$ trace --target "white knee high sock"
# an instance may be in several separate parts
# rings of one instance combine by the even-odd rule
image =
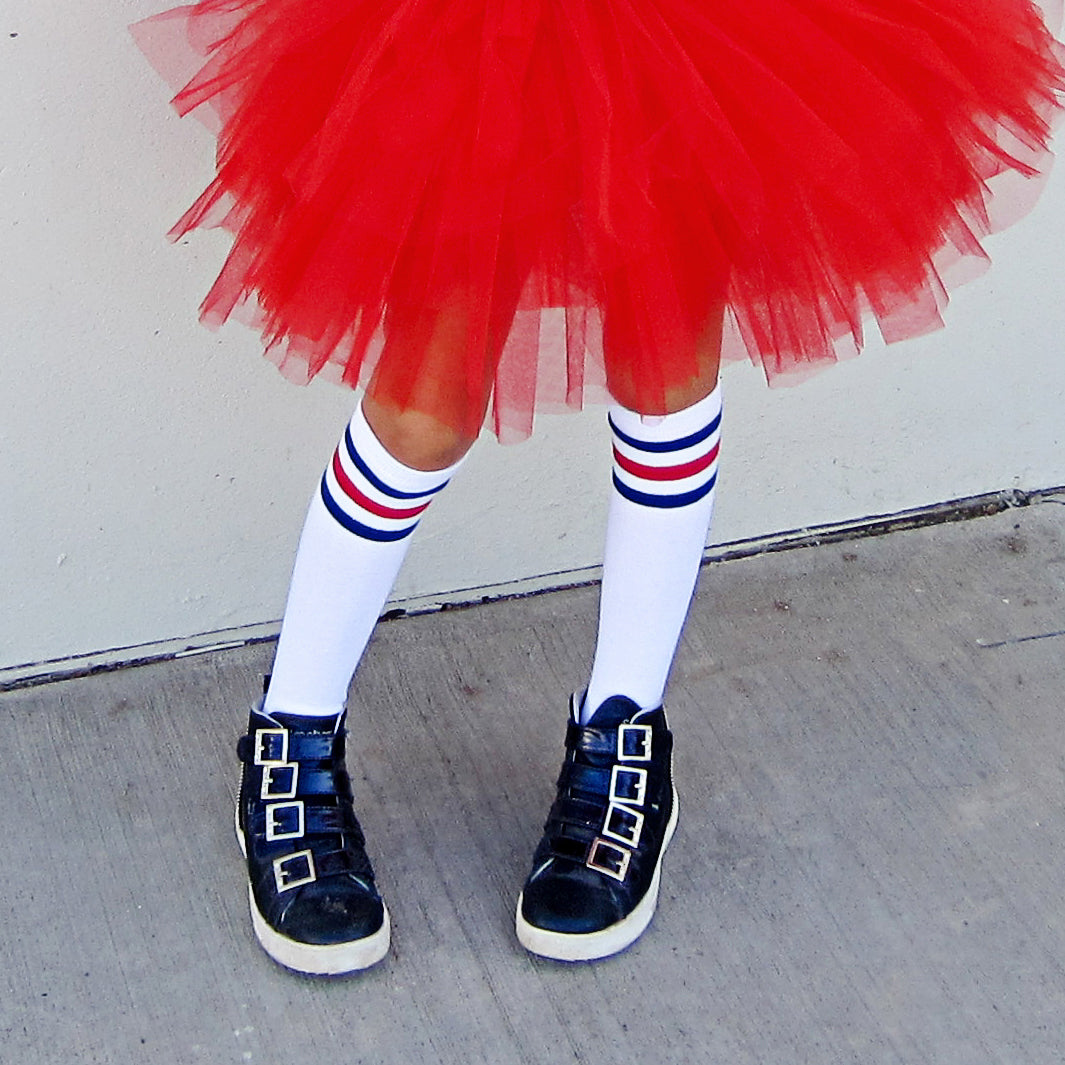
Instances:
[[[703,400],[680,412],[644,421],[639,414],[616,406],[610,412],[614,442],[613,491],[608,515],[597,645],[582,716],[585,722],[607,697],[623,694],[647,710],[661,705],[667,678],[692,595],[712,514],[721,419],[720,386]]]
[[[396,577],[420,516],[460,464],[432,473],[410,468],[399,462],[379,442],[365,420],[360,403],[311,503],[299,544],[280,637],[264,711],[316,716],[341,713],[349,684]]]

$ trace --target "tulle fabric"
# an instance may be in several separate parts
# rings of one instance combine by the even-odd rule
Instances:
[[[233,230],[234,246],[201,311],[210,324],[240,313],[253,319],[282,370],[301,381],[326,371],[353,385],[377,371],[374,390],[401,407],[424,411],[467,433],[482,419],[475,397],[492,387],[494,428],[505,438],[528,434],[534,406],[579,403],[609,387],[651,413],[700,372],[700,336],[725,302],[730,350],[761,363],[770,379],[833,360],[861,346],[865,321],[872,317],[888,341],[920,333],[938,324],[952,270],[961,260],[983,261],[980,240],[995,227],[990,191],[996,177],[1037,175],[1064,82],[1059,49],[1030,0],[206,0],[141,22],[134,33],[157,67],[182,86],[174,101],[181,112],[203,108],[218,130],[217,177],[175,228],[175,235],[216,223]]]

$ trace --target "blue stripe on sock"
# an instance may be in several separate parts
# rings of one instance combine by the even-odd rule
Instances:
[[[353,463],[359,471],[373,487],[392,498],[409,500],[420,499],[440,491],[447,485],[448,479],[433,488],[418,492],[402,492],[389,486],[375,475],[356,450],[350,431],[350,424],[345,430],[344,437],[346,450]]]
[[[608,420],[613,433],[623,442],[632,447],[646,452],[663,453],[682,450],[695,445],[707,439],[720,427],[721,419],[720,411],[711,422],[704,428],[686,437],[674,441],[654,442],[639,440],[624,433],[617,426],[612,416],[608,414]]]
[[[373,528],[357,521],[345,512],[336,502],[329,491],[324,474],[320,486],[322,500],[328,511],[337,522],[348,531],[362,538],[379,542],[393,542],[398,541],[410,535],[416,526],[417,522],[405,529],[385,531]]]
[[[639,505],[656,508],[678,508],[692,504],[704,498],[715,487],[717,476],[716,469],[713,475],[706,484],[683,494],[663,496],[640,492],[623,483],[615,472],[613,476],[613,483],[615,488],[622,496],[630,501]]]

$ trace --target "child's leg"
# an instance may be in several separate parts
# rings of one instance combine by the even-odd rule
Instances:
[[[672,741],[661,705],[663,691],[693,591],[711,515],[716,477],[721,408],[717,379],[721,315],[711,316],[700,355],[707,372],[691,388],[667,398],[667,410],[648,417],[620,406],[609,414],[614,437],[613,491],[608,520],[596,654],[585,699],[574,696],[558,793],[519,902],[516,923],[519,940],[532,952],[562,960],[589,960],[610,955],[630,945],[649,924],[657,903],[662,856],[676,826],[677,808],[671,773]]]
[[[470,341],[462,300],[457,296],[451,305],[433,312],[393,310],[387,345],[365,396],[337,449],[311,505],[298,550],[265,709],[317,715],[342,712],[349,684],[401,566],[420,515],[446,483],[477,436],[490,394],[493,357],[486,357],[483,371],[471,373],[463,357]],[[429,397],[415,391],[441,381],[450,382],[449,391],[437,387]],[[423,371],[408,385],[409,364],[416,360]],[[403,393],[408,409],[401,409],[392,397]],[[493,337],[492,351],[501,346],[503,337]]]
[[[451,428],[443,419],[395,404],[378,375],[352,419],[313,498],[300,542],[271,681],[263,706],[252,711],[248,731],[238,747],[244,766],[238,810],[238,836],[247,856],[252,922],[261,944],[276,961],[297,971],[322,974],[348,972],[369,967],[387,954],[390,938],[389,915],[376,889],[344,762],[344,704],[349,685],[423,511],[445,484],[477,434]],[[460,313],[416,316],[417,337],[430,357],[463,359]],[[467,406],[454,412],[453,425],[479,427],[488,400],[489,379],[486,373],[483,388],[456,389],[450,401]],[[412,343],[401,323],[394,323],[393,344]]]
[[[611,496],[607,524],[596,651],[582,715],[585,722],[608,696],[624,695],[645,710],[661,706],[666,681],[694,589],[712,513],[716,484],[722,403],[718,383],[725,302],[719,301],[700,315],[692,295],[694,321],[704,322],[695,344],[696,376],[686,385],[667,390],[659,410],[643,410],[629,380],[615,376],[610,385],[620,405],[610,411],[614,459]]]

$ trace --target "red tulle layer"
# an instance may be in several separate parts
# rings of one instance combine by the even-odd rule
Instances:
[[[725,301],[734,343],[775,377],[861,346],[864,319],[872,315],[889,341],[938,324],[949,267],[964,257],[985,257],[978,241],[992,229],[989,181],[1002,173],[1035,176],[1064,83],[1058,48],[1030,0],[204,0],[138,24],[137,40],[159,68],[183,84],[175,102],[182,112],[207,104],[219,124],[217,177],[175,229],[222,223],[236,234],[232,252],[203,305],[209,323],[247,307],[283,368],[304,380],[331,366],[351,385],[376,370],[375,390],[400,405],[429,413],[467,432],[482,417],[476,397],[492,385],[496,431],[525,435],[535,406],[560,401],[574,405],[605,384],[651,412],[699,373],[700,338]]]

